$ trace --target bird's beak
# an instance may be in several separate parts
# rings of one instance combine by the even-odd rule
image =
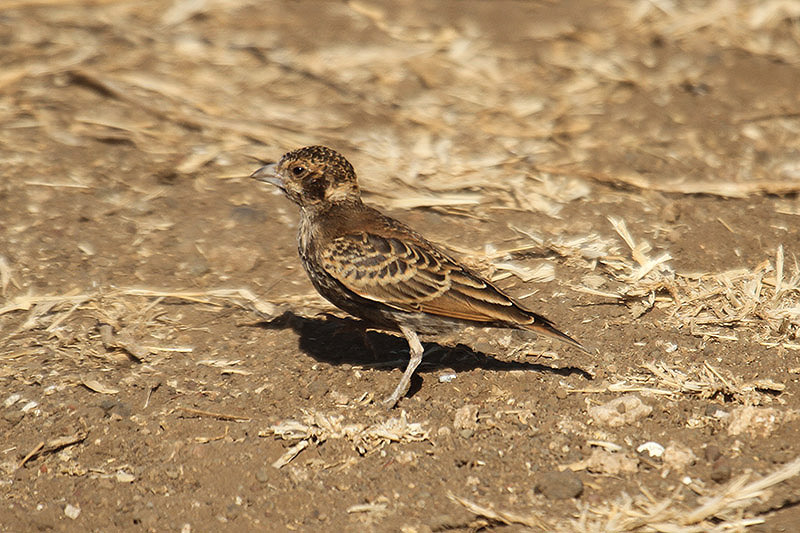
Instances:
[[[250,175],[251,178],[264,182],[273,184],[283,190],[284,188],[284,184],[282,179],[277,173],[277,163],[270,163],[259,168]]]

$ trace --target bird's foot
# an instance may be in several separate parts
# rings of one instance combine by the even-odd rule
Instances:
[[[402,397],[407,393],[410,387],[410,379],[405,379],[405,374],[395,389],[392,394],[385,399],[382,403],[384,407],[388,410],[390,410],[394,408]]]
[[[399,327],[409,343],[410,351],[410,357],[408,365],[400,381],[393,392],[383,403],[387,409],[392,409],[398,402],[409,390],[412,375],[422,360],[423,348],[416,333],[411,329],[402,325]]]

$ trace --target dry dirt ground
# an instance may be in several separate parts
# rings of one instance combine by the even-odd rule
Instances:
[[[0,17],[0,531],[405,531],[796,531],[800,522],[800,267],[800,3],[781,0],[489,2],[3,0]],[[600,352],[595,357],[521,332],[471,330],[428,340],[426,357],[407,397],[390,413],[378,403],[395,385],[407,360],[404,340],[360,326],[316,297],[295,256],[296,208],[274,191],[245,177],[263,161],[305,144],[327,144],[343,152],[358,168],[367,200],[450,247],[527,304]]]

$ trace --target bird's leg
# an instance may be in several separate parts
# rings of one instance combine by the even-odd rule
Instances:
[[[391,409],[398,403],[399,399],[408,392],[412,375],[422,360],[423,352],[423,347],[415,331],[405,326],[400,326],[401,331],[407,339],[410,349],[410,359],[407,367],[399,383],[393,392],[384,402],[385,408]]]
[[[376,348],[373,342],[369,339],[368,331],[366,327],[361,327],[359,331],[363,345],[371,355],[373,359],[377,359],[379,352]]]

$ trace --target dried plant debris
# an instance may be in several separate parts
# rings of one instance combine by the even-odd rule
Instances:
[[[516,512],[505,510],[497,510],[493,507],[479,504],[471,500],[455,495],[450,491],[448,498],[475,514],[490,520],[496,523],[505,525],[518,524],[534,529],[539,529],[547,531],[548,527],[546,523],[536,515],[530,514],[524,515]]]
[[[732,481],[718,491],[701,496],[699,505],[689,509],[682,503],[681,492],[685,489],[680,485],[671,496],[659,500],[642,486],[642,493],[634,497],[624,493],[614,503],[597,505],[579,504],[576,518],[566,522],[554,522],[529,512],[524,514],[516,511],[500,510],[451,494],[447,495],[450,499],[475,514],[500,524],[521,524],[535,530],[587,533],[657,532],[670,533],[719,533],[744,530],[748,527],[764,523],[765,519],[747,512],[747,507],[768,496],[769,489],[800,474],[800,457],[765,477],[749,482],[750,475],[744,475]]]
[[[752,269],[739,269],[717,273],[676,273],[669,264],[671,257],[668,252],[653,254],[651,245],[633,237],[623,220],[610,217],[610,223],[627,247],[629,255],[621,252],[614,242],[592,235],[547,241],[532,233],[513,228],[534,243],[500,250],[491,247],[481,255],[458,250],[467,261],[499,282],[513,275],[524,283],[553,281],[555,277],[553,263],[544,262],[532,267],[510,260],[513,255],[544,248],[590,269],[601,267],[611,279],[593,274],[584,275],[584,284],[574,289],[602,298],[608,298],[629,305],[635,319],[656,306],[666,309],[676,325],[689,331],[692,335],[723,340],[739,340],[736,331],[742,329],[751,333],[764,345],[800,350],[800,341],[796,340],[800,325],[800,267],[795,260],[791,266],[786,265],[783,247],[779,245],[774,263],[766,259]],[[330,305],[314,295],[297,295],[269,302],[245,288],[196,291],[175,291],[139,288],[124,288],[84,294],[48,295],[38,296],[26,294],[8,298],[0,309],[0,315],[18,311],[29,311],[28,316],[15,333],[40,328],[52,333],[77,310],[92,307],[90,301],[102,298],[106,301],[134,296],[152,298],[154,307],[166,298],[213,305],[235,305],[249,309],[268,321],[289,310],[300,316],[312,316],[321,312],[334,311]],[[104,341],[108,347],[115,347],[127,352],[131,357],[141,359],[145,353],[124,331],[111,336],[105,330]]]
[[[334,42],[318,47],[297,47],[283,41],[265,16],[264,27],[241,29],[230,40],[195,41],[183,35],[176,47],[172,31],[201,14],[210,20],[241,7],[234,2],[178,2],[164,13],[142,13],[141,6],[97,5],[99,14],[125,12],[135,21],[166,28],[162,35],[149,35],[148,46],[110,55],[103,46],[102,33],[86,27],[53,27],[55,44],[34,54],[20,54],[36,43],[36,33],[22,35],[8,50],[29,59],[10,65],[0,78],[0,86],[34,99],[40,97],[30,82],[61,75],[63,84],[95,91],[105,104],[81,111],[71,123],[58,120],[42,106],[25,123],[60,143],[81,147],[91,140],[129,142],[145,153],[174,155],[179,174],[218,159],[224,160],[239,147],[292,147],[333,139],[364,153],[366,174],[379,169],[396,180],[375,181],[368,186],[392,202],[420,205],[457,205],[480,187],[497,204],[558,215],[561,204],[588,195],[587,179],[643,189],[738,197],[760,193],[785,194],[798,190],[785,162],[777,158],[748,170],[748,180],[646,177],[643,173],[618,174],[585,169],[595,152],[609,149],[590,119],[608,100],[609,85],[632,84],[661,101],[670,88],[705,77],[704,62],[662,59],[643,53],[637,35],[678,42],[683,49],[704,51],[710,43],[792,63],[799,47],[791,28],[798,9],[786,0],[665,4],[639,0],[618,14],[617,31],[598,31],[563,18],[530,25],[525,32],[539,43],[536,76],[514,67],[528,56],[495,42],[479,23],[455,21],[440,25],[398,15],[379,3],[347,2],[329,9],[344,24],[373,28],[377,34],[366,43]],[[694,163],[711,174],[719,164],[705,152],[704,136],[682,135],[666,143],[657,123],[650,129],[616,137],[615,148]],[[781,134],[778,121],[793,114],[778,107],[742,113],[736,119],[744,138],[763,142]],[[212,147],[205,156],[186,162],[186,131],[194,132]],[[375,117],[382,127],[352,128],[353,120],[340,108],[356,103],[365,117]],[[219,83],[215,65],[253,65],[253,57],[261,58],[257,68],[226,68],[226,83]],[[107,31],[131,30],[117,19],[102,18]],[[484,139],[479,151],[467,145],[464,124],[470,124],[469,136]],[[141,67],[147,57],[158,57],[165,69],[154,71]],[[417,80],[425,90],[407,93],[411,80]],[[22,0],[10,3],[17,8],[40,3]],[[318,106],[321,94],[330,105]],[[252,105],[239,105],[243,97]]]
[[[190,531],[212,522],[236,529],[336,530],[487,530],[502,524],[547,531],[737,531],[763,520],[743,496],[785,489],[733,482],[736,470],[764,472],[776,446],[789,453],[798,415],[796,378],[800,375],[800,271],[796,257],[800,186],[797,1],[773,0],[511,2],[500,9],[478,2],[399,3],[379,0],[325,2],[5,0],[0,81],[0,378],[9,390],[0,425],[13,439],[2,449],[0,485],[15,499],[0,520],[11,529],[58,529],[60,520],[94,530],[110,512],[116,522]],[[587,342],[595,332],[606,352],[599,360],[569,354],[558,371],[601,364],[591,382],[575,374],[551,374],[553,360],[532,360],[530,344],[503,337],[497,363],[458,349],[429,357],[455,368],[421,374],[424,386],[409,399],[414,415],[372,414],[369,395],[341,394],[352,372],[330,372],[329,364],[365,368],[398,366],[394,353],[372,365],[357,336],[338,335],[331,354],[315,351],[317,315],[337,312],[310,290],[286,233],[294,233],[295,215],[245,178],[259,161],[307,144],[327,144],[343,152],[357,166],[367,199],[451,246],[477,269],[534,307],[541,303]],[[584,482],[580,501],[556,504],[531,492],[531,474],[560,466]],[[726,473],[704,487],[703,445],[732,450]],[[82,477],[105,478],[101,497],[71,498]],[[331,390],[322,396],[293,387],[310,370]],[[248,430],[260,412],[274,425],[258,440]],[[256,483],[240,481],[263,465],[263,448],[274,450]],[[96,407],[111,402],[132,406],[130,413]],[[146,503],[126,500],[130,488],[147,495]],[[449,506],[468,518],[439,517]],[[572,444],[571,435],[593,448],[589,454]],[[389,373],[369,371],[370,380],[384,380]],[[693,479],[675,490],[675,475]],[[536,440],[553,444],[530,454]],[[390,339],[369,333],[379,347]],[[679,440],[652,434],[655,426]],[[326,464],[315,480],[306,472]],[[677,402],[686,414],[664,410]],[[327,474],[322,492],[312,488]]]
[[[800,268],[795,260],[791,272],[785,268],[783,246],[778,247],[774,265],[766,259],[751,270],[741,269],[715,274],[701,274],[693,276],[683,276],[676,291],[678,295],[674,315],[695,335],[722,338],[737,338],[730,330],[735,327],[766,325],[760,329],[761,342],[793,349],[800,349],[800,343],[796,340],[800,325]]]
[[[299,420],[287,419],[259,432],[259,436],[268,436],[273,435],[284,440],[296,440],[307,444],[296,444],[287,452],[289,456],[276,462],[276,467],[283,466],[307,446],[309,441],[319,443],[332,439],[344,439],[350,441],[359,454],[363,455],[371,453],[391,442],[418,442],[429,440],[428,432],[421,423],[409,422],[405,411],[401,411],[399,418],[394,417],[371,424],[356,422],[348,423],[343,415],[338,415],[304,411],[303,417]]]
[[[639,392],[657,396],[690,395],[705,399],[717,398],[747,405],[771,404],[779,393],[785,390],[786,385],[763,377],[746,381],[714,367],[708,362],[698,365],[687,366],[660,361],[642,364],[640,371],[622,376],[622,379],[601,387],[581,389],[567,389],[567,393],[602,393],[606,392],[625,393]],[[624,396],[615,401],[621,401]]]
[[[653,410],[652,406],[645,403],[635,394],[627,394],[601,405],[590,407],[587,412],[595,422],[612,428],[619,427],[633,423],[638,419],[648,416]]]
[[[687,329],[692,335],[723,340],[740,340],[736,333],[739,328],[749,332],[765,346],[782,346],[788,349],[800,350],[800,342],[796,339],[800,328],[800,266],[795,259],[791,266],[787,266],[783,245],[778,247],[774,262],[766,259],[751,269],[738,269],[714,273],[677,273],[670,265],[671,256],[667,251],[653,254],[651,245],[645,241],[636,241],[623,219],[609,218],[610,223],[627,247],[629,254],[621,254],[616,246],[593,235],[558,243],[545,241],[536,235],[517,230],[534,240],[537,245],[544,246],[562,256],[592,260],[587,266],[601,266],[611,278],[615,290],[599,290],[605,284],[602,278],[584,277],[589,283],[574,289],[599,297],[612,299],[630,305],[635,319],[656,306],[667,310],[678,327]],[[585,247],[591,243],[591,252]]]
[[[780,410],[776,408],[749,406],[736,407],[730,412],[727,433],[732,436],[745,434],[751,438],[763,439],[768,437],[783,424],[795,421],[800,417],[800,412],[796,410]]]
[[[97,369],[130,361],[148,365],[158,364],[177,354],[191,354],[196,348],[186,343],[182,334],[190,325],[182,324],[180,310],[168,305],[179,301],[205,307],[208,312],[219,313],[232,308],[242,308],[266,321],[275,319],[291,307],[298,313],[312,315],[329,307],[317,299],[303,300],[294,298],[274,304],[257,297],[248,289],[213,289],[202,291],[175,291],[139,288],[114,288],[79,294],[75,293],[53,296],[18,295],[6,300],[0,311],[8,320],[4,341],[0,347],[0,358],[11,359],[53,351],[81,365],[88,363]],[[195,363],[217,369],[224,375],[251,375],[249,370],[236,368],[240,361],[219,357],[213,352]],[[115,394],[118,387],[87,375],[81,369],[81,376],[68,379],[101,394]]]
[[[741,476],[717,492],[701,497],[701,505],[687,510],[679,501],[679,487],[673,496],[659,500],[645,491],[638,497],[623,496],[612,504],[598,507],[584,506],[580,511],[579,518],[570,522],[566,530],[578,532],[611,532],[642,531],[688,533],[736,531],[765,522],[763,517],[747,516],[746,508],[767,495],[770,488],[800,474],[800,458],[788,463],[773,473],[762,478],[748,483],[749,475]]]

